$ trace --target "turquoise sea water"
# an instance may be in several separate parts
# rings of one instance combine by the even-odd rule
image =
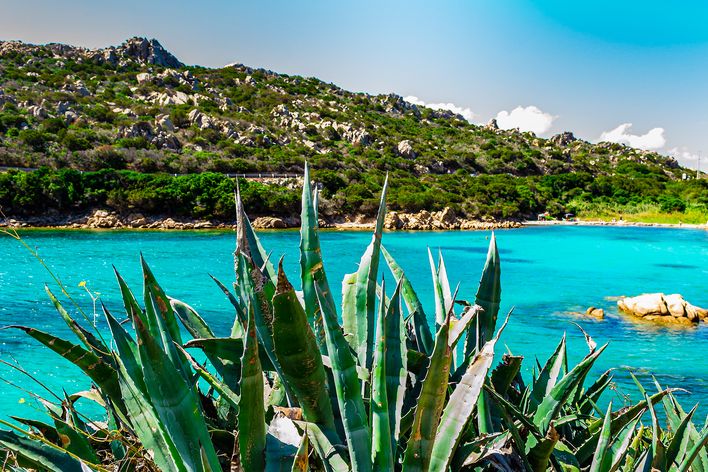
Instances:
[[[583,336],[572,322],[577,322],[599,343],[611,343],[596,365],[596,373],[615,366],[617,390],[607,395],[621,405],[623,394],[638,398],[628,372],[635,372],[648,387],[654,374],[660,383],[689,390],[680,397],[686,406],[701,401],[700,418],[708,413],[708,328],[704,322],[698,329],[670,328],[639,324],[618,315],[613,297],[658,291],[682,294],[695,305],[708,306],[708,232],[699,230],[599,227],[533,227],[496,232],[502,261],[502,311],[516,307],[500,346],[524,357],[527,378],[536,356],[543,362],[567,332],[571,362],[577,362],[587,351]],[[226,232],[139,232],[29,231],[22,235],[39,253],[88,313],[93,313],[93,302],[78,284],[83,280],[113,312],[120,313],[120,299],[111,268],[113,263],[137,292],[141,292],[138,253],[142,252],[168,294],[193,305],[221,336],[228,333],[233,317],[231,306],[207,274],[212,274],[225,282],[232,281],[234,234]],[[473,300],[488,245],[489,232],[400,232],[384,234],[384,243],[406,271],[427,307],[433,298],[426,247],[443,250],[452,286],[461,282],[459,298]],[[0,326],[24,324],[70,338],[70,333],[49,302],[42,288],[46,282],[55,288],[48,272],[13,239],[0,236]],[[0,330],[0,359],[16,362],[61,396],[62,387],[70,394],[89,387],[84,377],[65,361],[15,329]],[[354,271],[371,233],[330,231],[321,234],[325,264],[332,287],[338,298],[343,274]],[[284,253],[288,275],[296,281],[299,268],[297,231],[263,232],[262,241],[275,259]],[[0,382],[0,415],[38,415],[41,409],[28,393]],[[2,378],[20,387],[36,389],[30,379],[5,366],[0,366]],[[598,321],[571,314],[585,310],[590,305],[606,309],[606,320]]]

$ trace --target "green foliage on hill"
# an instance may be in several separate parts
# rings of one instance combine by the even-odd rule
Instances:
[[[385,173],[392,174],[392,207],[408,211],[431,210],[449,206],[470,217],[522,218],[547,210],[557,216],[593,205],[653,205],[662,211],[705,210],[705,184],[678,181],[683,171],[672,158],[611,143],[594,144],[563,135],[547,139],[512,130],[506,131],[471,124],[450,112],[414,106],[395,95],[372,95],[350,92],[316,79],[285,75],[239,65],[215,69],[192,67],[171,69],[129,58],[117,63],[98,60],[104,54],[62,46],[32,46],[19,43],[0,43],[0,166],[47,168],[33,176],[2,176],[3,211],[18,214],[106,205],[119,209],[216,217],[231,215],[226,205],[206,205],[203,212],[164,195],[166,189],[186,183],[207,193],[205,184],[218,176],[170,178],[163,174],[301,172],[307,160],[322,187],[323,215],[374,214],[376,205],[373,195],[380,191]],[[251,205],[255,212],[281,214],[292,209],[288,190],[272,188],[260,205]],[[46,199],[48,188],[24,183],[37,179],[51,179],[59,187],[64,179],[74,187],[72,199]],[[217,202],[232,189],[224,177],[211,189]],[[29,195],[12,197],[9,185]],[[88,172],[78,177],[64,169]]]

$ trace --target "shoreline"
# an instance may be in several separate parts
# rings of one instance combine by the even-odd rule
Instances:
[[[648,227],[665,228],[688,229],[701,229],[708,230],[708,224],[667,223],[641,222],[636,222],[620,221],[610,222],[602,220],[586,220],[570,221],[554,220],[542,221],[528,220],[523,222],[523,226],[527,226],[531,227],[536,226],[598,226],[621,227]]]
[[[60,222],[57,218],[38,217],[21,220],[6,218],[0,220],[0,230],[6,230],[109,231],[219,231],[236,230],[236,224],[192,219],[176,220],[170,217],[141,217],[136,221],[130,221],[113,214],[99,215],[98,220],[95,214],[63,218]],[[434,220],[421,223],[417,221],[410,225],[399,227],[388,220],[384,230],[397,232],[436,231],[477,231],[507,229],[516,229],[526,227],[569,226],[642,227],[686,229],[699,229],[708,230],[708,224],[663,223],[591,220],[564,221],[560,220],[537,221],[533,220],[517,221],[513,220],[495,221],[485,221],[454,218],[444,222]],[[331,221],[320,220],[320,229],[336,231],[371,231],[374,227],[374,219],[358,216],[353,218],[339,219]],[[270,231],[299,230],[299,218],[258,217],[251,220],[255,229]]]

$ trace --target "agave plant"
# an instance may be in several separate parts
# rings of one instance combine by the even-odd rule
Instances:
[[[443,258],[429,254],[434,290],[434,305],[426,310],[402,269],[382,244],[386,187],[385,183],[374,233],[356,271],[343,278],[341,305],[336,304],[323,265],[317,226],[317,191],[312,192],[307,169],[304,178],[300,256],[300,291],[296,291],[283,270],[282,260],[274,265],[253,230],[237,195],[238,229],[233,290],[215,279],[234,307],[234,322],[228,337],[218,337],[192,307],[165,294],[145,261],[141,259],[144,278],[142,306],[120,275],[116,274],[126,314],[118,317],[102,307],[110,332],[110,341],[76,321],[48,289],[56,309],[78,339],[75,343],[32,328],[16,326],[81,369],[91,379],[92,389],[52,401],[44,400],[50,422],[16,417],[0,435],[6,466],[14,470],[143,470],[188,471],[246,470],[341,471],[554,470],[575,471],[651,470],[708,471],[707,432],[691,423],[696,408],[685,414],[671,390],[660,388],[642,401],[616,411],[598,409],[600,398],[613,381],[610,371],[588,380],[593,365],[606,346],[597,347],[588,336],[590,351],[578,365],[569,368],[564,337],[544,365],[538,364],[528,384],[521,376],[522,357],[504,354],[494,369],[495,347],[506,323],[496,329],[501,297],[499,256],[493,234],[475,300],[466,302],[450,286]],[[79,398],[95,402],[103,411],[102,417],[87,418],[75,408]],[[668,432],[660,429],[655,409],[660,403],[666,412]],[[389,285],[381,277],[383,260],[390,270]]]

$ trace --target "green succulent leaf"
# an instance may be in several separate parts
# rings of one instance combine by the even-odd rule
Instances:
[[[325,428],[334,428],[334,417],[328,394],[325,370],[317,342],[304,310],[284,272],[281,259],[278,269],[276,294],[273,299],[273,311],[272,336],[275,352],[283,374],[282,380],[289,385],[303,411],[303,415],[306,421],[319,424]]]
[[[348,341],[357,354],[359,364],[370,370],[373,358],[374,334],[376,314],[376,292],[382,233],[386,209],[385,204],[387,185],[387,180],[384,184],[381,196],[379,210],[372,240],[361,259],[357,272],[345,275],[342,285],[342,317],[344,329],[348,336]]]
[[[243,355],[241,362],[241,395],[238,416],[239,431],[238,438],[241,464],[245,470],[264,470],[265,466],[266,431],[264,403],[264,389],[263,376],[259,359],[254,310],[250,308]]]

